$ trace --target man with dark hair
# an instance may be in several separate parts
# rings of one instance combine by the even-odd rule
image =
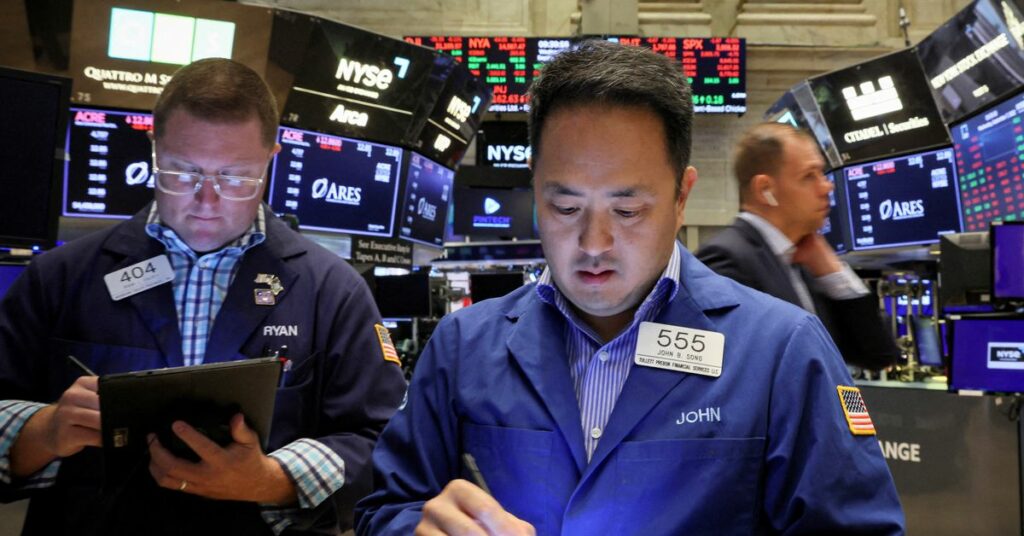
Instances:
[[[896,492],[869,421],[848,421],[844,409],[866,419],[859,394],[822,325],[805,311],[740,285],[707,269],[675,240],[697,172],[688,166],[692,107],[690,91],[678,65],[649,51],[596,41],[556,56],[530,88],[534,186],[538,222],[548,266],[537,282],[498,299],[484,301],[444,318],[419,358],[406,403],[383,431],[373,455],[377,490],[358,504],[358,534],[653,534],[901,534],[903,518]]]
[[[739,188],[742,211],[733,224],[700,247],[696,256],[712,269],[743,284],[799,306],[818,316],[829,332],[847,363],[870,369],[880,369],[894,364],[899,352],[880,315],[877,298],[838,256],[818,230],[822,227],[830,209],[829,196],[834,187],[824,174],[824,161],[811,135],[790,126],[778,123],[763,123],[750,128],[741,137],[734,153],[734,169]]]
[[[384,353],[378,313],[364,282],[344,261],[286,227],[261,201],[268,162],[281,148],[275,142],[277,107],[266,84],[249,68],[229,60],[207,58],[180,69],[155,104],[152,169],[156,201],[127,222],[60,247],[34,260],[0,303],[0,399],[0,472],[0,490],[5,498],[31,497],[25,534],[275,534],[337,529],[339,521],[351,516],[352,503],[369,488],[369,456],[376,437],[401,400],[405,385],[401,371]],[[228,422],[232,442],[222,447],[181,419],[170,430],[200,458],[196,463],[176,456],[154,436],[135,471],[117,482],[103,481],[98,381],[67,363],[71,354],[99,375],[258,357],[287,346],[287,372],[278,391],[267,453],[240,413]],[[125,296],[104,284],[106,275],[147,260],[170,281]]]

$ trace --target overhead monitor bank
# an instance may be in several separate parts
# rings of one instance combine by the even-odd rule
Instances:
[[[512,113],[525,112],[529,109],[527,89],[544,65],[559,53],[572,47],[576,42],[576,38],[564,37],[470,36],[406,36],[406,41],[449,54],[461,62],[490,86],[494,96],[488,111],[496,113],[508,112]],[[677,62],[691,83],[694,97],[694,108],[696,113],[742,113],[746,111],[745,57],[745,40],[741,38],[697,38],[618,36],[594,36],[630,46],[641,46],[667,56]]]

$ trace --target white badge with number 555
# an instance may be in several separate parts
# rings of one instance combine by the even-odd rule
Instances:
[[[713,377],[721,376],[724,351],[724,337],[723,333],[649,322],[642,322],[639,329],[639,334],[634,358],[634,362],[639,365]]]
[[[105,275],[104,280],[112,299],[116,301],[126,298],[170,281],[174,280],[174,272],[170,265],[169,261],[165,255],[159,255],[121,269],[116,270]]]

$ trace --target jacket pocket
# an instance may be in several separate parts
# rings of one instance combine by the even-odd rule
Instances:
[[[685,528],[688,534],[753,534],[759,506],[759,487],[763,466],[765,438],[748,438],[679,439],[623,442],[618,449],[615,466],[617,485],[636,494],[626,505],[620,500],[620,519],[631,520],[622,533],[676,534]],[[648,515],[640,516],[629,508],[638,504],[647,506]]]
[[[483,478],[497,501],[510,513],[533,524],[537,530],[537,534],[549,534],[553,525],[551,506],[557,507],[564,499],[557,498],[558,489],[549,472],[556,433],[552,431],[494,426],[464,422],[462,426],[463,450],[474,457]],[[474,478],[466,468],[462,467],[463,478],[472,482]]]

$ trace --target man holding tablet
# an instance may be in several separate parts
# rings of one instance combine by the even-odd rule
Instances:
[[[155,202],[127,222],[69,243],[36,259],[0,302],[0,487],[6,497],[31,496],[25,532],[31,534],[282,533],[336,525],[346,514],[345,495],[360,495],[368,486],[368,458],[377,435],[401,400],[405,385],[370,294],[362,279],[344,261],[289,229],[261,203],[269,160],[276,154],[277,108],[267,86],[253,70],[230,60],[207,58],[180,69],[165,88],[154,108],[153,163]],[[71,354],[99,375],[260,357],[280,353],[286,374],[278,391],[267,454],[262,451],[257,435],[238,414],[228,424],[232,441],[224,448],[179,419],[172,433],[200,457],[198,463],[174,456],[159,440],[151,438],[147,456],[124,482],[102,482],[99,397],[96,377],[84,375],[66,359]]]

